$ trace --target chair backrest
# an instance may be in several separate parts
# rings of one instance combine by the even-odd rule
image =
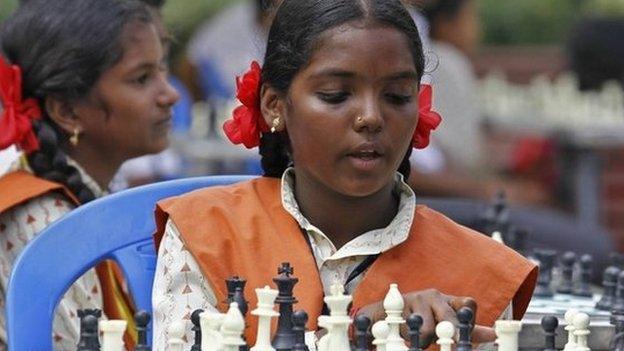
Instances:
[[[131,189],[96,200],[73,211],[41,232],[24,250],[14,264],[8,288],[6,309],[7,317],[7,334],[10,350],[52,350],[52,326],[54,310],[61,297],[72,283],[101,260],[112,259],[120,265],[126,277],[129,288],[138,309],[151,311],[151,294],[156,258],[152,237],[155,227],[153,213],[157,200],[181,194],[203,187],[229,184],[252,178],[248,176],[209,176],[175,180]]]

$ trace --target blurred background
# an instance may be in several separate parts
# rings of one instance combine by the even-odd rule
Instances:
[[[414,176],[410,181],[419,193],[431,196],[489,198],[500,189],[505,190],[510,203],[562,211],[585,223],[607,227],[620,251],[624,251],[624,40],[624,0],[413,0],[407,1],[427,43],[427,78],[435,85],[434,104],[444,117],[444,122],[434,134],[431,148],[416,152],[413,158]],[[171,79],[183,94],[175,112],[173,146],[162,154],[131,161],[123,167],[112,187],[118,189],[153,181],[186,176],[230,173],[261,174],[257,151],[231,146],[223,137],[221,125],[236,104],[234,97],[234,76],[244,72],[252,59],[261,61],[273,7],[270,1],[238,0],[168,0],[162,13],[174,39],[171,49]],[[8,17],[18,0],[0,0],[0,21]],[[15,151],[0,152],[0,173],[15,156]]]

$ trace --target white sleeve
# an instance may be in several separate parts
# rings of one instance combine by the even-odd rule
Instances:
[[[193,311],[199,308],[209,311],[216,311],[217,300],[214,292],[202,274],[196,261],[186,248],[180,237],[179,231],[170,218],[166,224],[164,236],[159,248],[152,297],[154,321],[153,351],[167,350],[168,328],[172,322],[183,320],[186,325],[186,335],[184,339],[189,341],[183,349],[188,349],[193,344],[194,336],[191,331],[192,324],[189,317]]]

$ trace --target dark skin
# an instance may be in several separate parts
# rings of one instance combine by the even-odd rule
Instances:
[[[162,151],[168,146],[171,126],[171,108],[179,97],[177,91],[168,83],[163,44],[157,27],[153,24],[131,23],[125,27],[122,36],[123,57],[115,64],[103,73],[87,95],[82,100],[69,102],[50,97],[46,98],[46,109],[51,118],[70,136],[77,130],[80,136],[78,145],[64,145],[65,151],[83,167],[104,190],[122,163],[131,158]]]
[[[262,89],[262,112],[268,124],[273,125],[273,119],[279,119],[277,131],[287,132],[291,142],[295,167],[295,194],[302,213],[329,237],[337,248],[365,232],[386,227],[397,214],[398,199],[392,192],[395,174],[411,142],[418,118],[417,100],[420,74],[416,70],[407,39],[400,31],[386,26],[354,22],[323,32],[309,63],[297,73],[287,93],[283,94],[266,85]],[[405,302],[405,317],[414,311],[424,318],[423,339],[426,345],[431,342],[436,323],[443,320],[456,321],[455,311],[465,305],[476,308],[476,303],[470,298],[444,295],[435,290],[409,292],[403,295]],[[381,301],[364,307],[359,311],[374,322],[386,316]],[[491,328],[476,327],[472,338],[477,342],[493,341],[495,337]]]

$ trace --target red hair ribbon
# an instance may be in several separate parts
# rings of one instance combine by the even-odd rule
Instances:
[[[257,61],[253,61],[249,70],[241,77],[237,77],[236,83],[237,87],[237,98],[242,104],[233,111],[233,118],[225,122],[223,126],[224,131],[229,140],[235,144],[243,144],[248,148],[259,146],[261,133],[265,133],[270,130],[264,119],[260,110],[260,84],[261,68]],[[431,131],[437,128],[441,121],[440,115],[431,109],[432,105],[432,89],[431,85],[423,84],[420,89],[418,100],[419,106],[419,117],[416,129],[412,139],[414,147],[420,149],[428,147]]]
[[[32,128],[32,121],[41,118],[41,112],[36,99],[32,98],[22,100],[22,81],[21,71],[18,66],[7,64],[4,59],[0,56],[0,101],[2,104],[2,110],[0,113],[0,150],[4,149],[15,144],[26,153],[30,153],[39,149],[39,143]]]

